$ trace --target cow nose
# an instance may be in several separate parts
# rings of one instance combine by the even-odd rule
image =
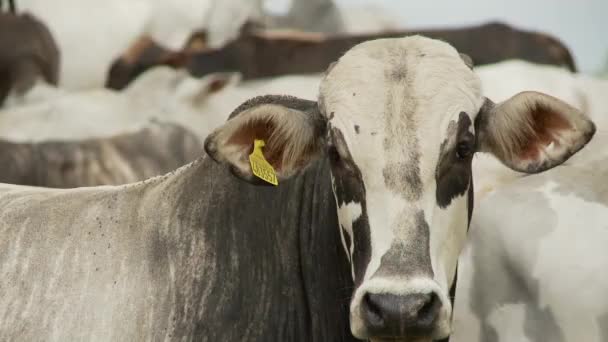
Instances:
[[[363,301],[361,307],[363,319],[371,336],[386,337],[396,337],[410,335],[422,335],[431,334],[442,304],[440,300],[435,293],[424,294],[420,293],[404,295],[382,294],[376,294],[368,293],[363,297]]]

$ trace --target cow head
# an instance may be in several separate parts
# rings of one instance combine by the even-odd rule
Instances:
[[[443,42],[416,36],[406,38],[369,41],[354,47],[329,69],[320,86],[318,103],[290,97],[268,96],[253,99],[238,107],[230,120],[208,137],[205,144],[208,154],[218,162],[228,164],[236,175],[246,180],[254,181],[247,158],[255,138],[266,140],[264,153],[281,178],[288,178],[322,155],[328,155],[344,249],[351,263],[355,287],[350,304],[351,330],[356,337],[375,340],[392,339],[424,341],[444,338],[450,334],[451,306],[448,293],[455,277],[458,256],[464,242],[472,208],[472,185],[471,162],[474,152],[490,152],[511,168],[530,173],[539,172],[560,164],[590,141],[595,126],[577,110],[558,99],[535,92],[521,93],[502,103],[496,104],[483,97],[479,79],[454,48]]]

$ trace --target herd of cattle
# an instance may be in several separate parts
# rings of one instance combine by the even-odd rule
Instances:
[[[148,8],[124,29],[131,42],[120,51],[100,37],[101,52],[94,69],[106,69],[106,79],[80,72],[91,61],[66,66],[86,49],[96,50],[94,37],[84,29],[76,43],[68,21],[57,20],[63,0],[47,5],[25,0],[5,10],[0,0],[0,340],[91,341],[193,340],[232,341],[608,341],[608,259],[602,254],[608,244],[608,130],[608,80],[578,73],[569,49],[552,36],[495,23],[464,28],[405,31],[387,17],[366,24],[329,0],[295,1],[285,16],[262,15],[262,1],[205,2],[207,23],[234,16],[230,24],[216,27],[190,25],[178,8],[199,9],[188,0]],[[266,141],[262,152],[277,174],[279,186],[265,186],[252,172],[248,157],[257,138]],[[112,0],[103,5],[118,11],[115,31],[128,5]],[[155,22],[155,7],[161,6],[166,16]],[[132,29],[139,19],[148,31]],[[350,28],[359,26],[375,31],[366,33]],[[299,31],[270,29],[287,25]],[[176,30],[170,30],[169,19],[176,21]]]

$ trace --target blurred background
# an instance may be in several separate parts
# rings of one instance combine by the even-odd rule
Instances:
[[[443,1],[437,0],[414,1],[392,0],[337,0],[338,5],[346,7],[363,6],[384,8],[401,23],[403,28],[448,27],[476,24],[492,20],[499,20],[521,28],[546,32],[558,37],[570,48],[581,71],[594,73],[599,72],[606,73],[608,69],[608,21],[606,17],[608,13],[608,0],[582,0],[578,1],[556,0],[511,0],[507,2],[498,0]],[[268,0],[266,8],[276,13],[286,13],[290,5],[291,0]]]
[[[352,47],[367,40],[420,34],[445,41],[467,56],[481,80],[484,95],[498,102],[525,90],[534,90],[552,95],[583,111],[596,122],[598,130],[608,126],[608,21],[608,0],[473,0],[467,1],[339,0],[0,0],[0,165],[5,157],[15,159],[22,146],[10,144],[36,142],[48,149],[49,164],[40,164],[40,175],[50,175],[54,169],[60,178],[24,180],[21,172],[4,172],[17,178],[0,178],[0,182],[12,182],[20,178],[22,184],[64,187],[124,183],[163,173],[198,156],[198,151],[181,160],[172,159],[175,153],[149,156],[163,168],[138,167],[131,155],[123,158],[134,163],[128,179],[119,167],[105,166],[109,174],[97,175],[95,163],[112,163],[101,155],[92,153],[90,159],[80,158],[80,147],[106,143],[122,134],[131,134],[119,141],[163,141],[149,134],[189,136],[170,124],[188,130],[199,142],[225,121],[228,115],[244,101],[259,95],[282,94],[315,100],[324,70]],[[61,141],[78,152],[69,153],[53,144],[45,145],[48,141]],[[479,190],[493,189],[495,184],[479,180]],[[167,124],[161,127],[147,125],[154,120]],[[9,148],[2,149],[3,138]],[[87,139],[101,139],[93,144]],[[83,177],[73,177],[77,170]]]
[[[600,258],[608,241],[605,216],[608,205],[608,190],[602,186],[608,178],[608,25],[608,0],[473,0],[469,1],[399,0],[0,0],[0,183],[59,188],[70,188],[131,183],[166,174],[205,155],[202,142],[247,100],[267,94],[288,95],[314,101],[319,99],[319,87],[329,66],[351,48],[365,41],[419,34],[448,42],[461,54],[462,63],[453,50],[451,58],[465,71],[464,63],[478,75],[484,97],[500,103],[523,91],[543,92],[564,102],[530,92],[506,108],[507,118],[486,121],[529,122],[515,140],[503,148],[514,156],[514,147],[539,161],[514,164],[534,166],[532,170],[563,162],[566,149],[572,153],[590,139],[590,129],[580,130],[583,113],[596,124],[594,140],[579,154],[563,165],[572,177],[572,183],[529,188],[534,196],[528,201],[519,196],[520,182],[513,202],[499,201],[485,206],[500,214],[490,222],[505,223],[503,233],[480,236],[482,261],[491,266],[472,279],[488,280],[487,299],[476,286],[470,293],[480,298],[475,318],[454,331],[474,335],[452,341],[498,341],[498,330],[503,341],[608,341],[607,258]],[[529,181],[488,154],[478,152],[473,160],[475,204],[517,181]],[[41,304],[17,304],[11,314],[19,323],[31,307],[54,308],[60,286],[49,287],[34,283],[30,286],[43,294],[23,295],[23,281],[12,281],[11,265],[6,272],[14,294],[9,297],[9,309],[15,298],[41,298]],[[94,331],[107,332],[106,319],[82,324],[80,317],[69,325],[58,315],[55,333],[78,332],[99,323]],[[234,129],[232,135],[251,133],[252,137],[224,139],[239,146],[223,148],[227,151],[246,151],[248,142],[257,139],[256,117],[250,128]],[[10,263],[36,249],[46,254],[48,244],[85,236],[81,227],[74,224],[79,233],[70,238],[36,238],[45,248],[24,247]],[[402,72],[388,74],[392,80],[376,92],[393,100],[395,82],[409,82]],[[40,259],[51,263],[29,268],[38,276],[52,274],[59,266],[44,254]],[[84,301],[87,289],[69,281],[65,298]],[[87,280],[99,294],[91,292],[95,298],[109,298],[113,283],[99,284]],[[164,191],[130,189],[128,194],[165,195]],[[19,229],[7,230],[16,241],[22,241],[25,224]],[[275,123],[267,120],[262,136],[274,136]],[[141,240],[130,247],[120,240],[119,244],[142,255],[157,255],[140,252]],[[92,310],[85,318],[98,318],[98,305],[80,304]],[[80,258],[74,258],[74,279],[81,276]],[[424,100],[430,101],[441,89],[429,91],[425,85]],[[479,317],[493,324],[479,328],[480,335],[474,327]],[[118,319],[131,315],[131,304],[126,315],[117,311],[108,316]],[[452,89],[451,71],[439,68]],[[26,201],[7,199],[22,211]],[[365,114],[376,115],[390,107],[380,106]],[[390,62],[375,68],[394,68],[393,50]],[[556,194],[556,199],[543,204],[545,194]],[[419,309],[438,308],[434,299]],[[521,126],[505,128],[505,137]],[[44,314],[45,319],[61,311],[55,309]],[[459,284],[466,284],[467,278],[458,273]],[[152,248],[177,245],[149,243]],[[106,226],[124,227],[113,219]],[[188,306],[170,312],[192,312]],[[86,247],[95,239],[89,230]],[[524,215],[531,223],[517,224]],[[228,305],[231,320],[236,306]],[[188,171],[173,176],[202,174]],[[531,332],[542,337],[517,336]],[[518,204],[511,211],[503,203]],[[209,181],[193,187],[198,192]],[[396,49],[402,56],[413,52]],[[17,335],[25,330],[16,323]],[[114,270],[103,270],[114,279]],[[468,306],[455,303],[457,311]],[[552,218],[563,209],[564,217]],[[415,65],[409,73],[418,77]],[[198,163],[202,171],[210,164]],[[513,285],[513,295],[504,289]],[[425,66],[421,75],[431,74]],[[217,184],[229,184],[220,177]],[[40,334],[35,340],[49,340]],[[498,297],[502,306],[493,305]],[[126,303],[144,303],[138,299]]]

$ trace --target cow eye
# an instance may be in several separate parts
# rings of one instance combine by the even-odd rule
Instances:
[[[456,155],[459,159],[463,160],[467,159],[472,156],[473,152],[473,147],[471,146],[473,145],[468,142],[459,142],[456,148]]]

